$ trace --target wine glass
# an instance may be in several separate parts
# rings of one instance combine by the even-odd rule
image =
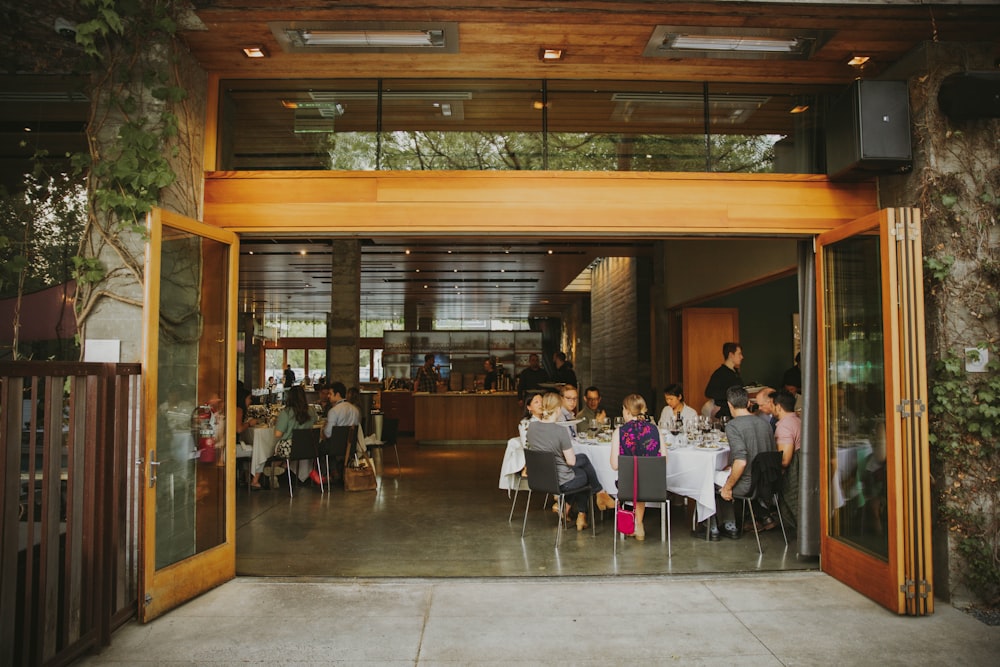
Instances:
[[[684,428],[683,418],[677,415],[672,415],[669,423],[668,428],[672,436],[677,437]]]
[[[589,421],[589,430],[590,438],[592,439],[596,438],[597,433],[598,429],[598,422],[596,418]]]

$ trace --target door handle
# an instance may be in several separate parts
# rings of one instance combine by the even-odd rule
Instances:
[[[152,488],[155,486],[157,478],[156,467],[160,465],[160,462],[156,460],[155,450],[150,450],[148,460],[149,466],[149,487]]]

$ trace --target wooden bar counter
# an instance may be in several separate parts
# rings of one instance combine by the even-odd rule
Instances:
[[[516,392],[467,393],[463,392],[433,393],[414,392],[414,437],[418,444],[504,444],[518,433],[517,425],[521,416],[521,408],[518,404]]]

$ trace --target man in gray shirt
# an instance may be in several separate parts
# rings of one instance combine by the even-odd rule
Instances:
[[[767,422],[751,414],[748,409],[749,399],[747,392],[742,386],[731,386],[726,393],[727,403],[733,418],[726,424],[726,433],[730,448],[730,465],[728,469],[728,476],[719,490],[718,515],[722,522],[719,533],[733,539],[740,539],[741,531],[737,528],[733,503],[733,495],[744,496],[748,494],[751,486],[751,469],[753,460],[759,453],[767,451],[776,451],[773,431]]]

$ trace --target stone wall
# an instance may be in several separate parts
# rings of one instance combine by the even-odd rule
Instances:
[[[996,558],[1000,542],[1000,507],[997,499],[996,475],[1000,465],[995,439],[967,433],[958,440],[947,434],[963,430],[961,424],[950,423],[949,406],[934,404],[934,383],[940,380],[939,362],[971,346],[992,345],[994,350],[1000,338],[997,297],[1000,244],[997,198],[1000,190],[1000,118],[952,122],[941,111],[936,100],[941,83],[950,74],[970,70],[996,71],[997,45],[927,43],[885,75],[889,78],[909,81],[913,133],[914,165],[911,174],[880,178],[881,206],[918,206],[923,213],[922,246],[924,255],[927,362],[931,388],[931,446],[935,523],[933,527],[935,594],[960,606],[976,600],[995,603],[1000,596]],[[993,550],[992,585],[969,580],[970,563],[964,554],[970,552],[970,534]],[[957,518],[967,512],[975,515],[971,525]],[[962,371],[968,385],[982,380]],[[935,407],[944,408],[935,416]]]

